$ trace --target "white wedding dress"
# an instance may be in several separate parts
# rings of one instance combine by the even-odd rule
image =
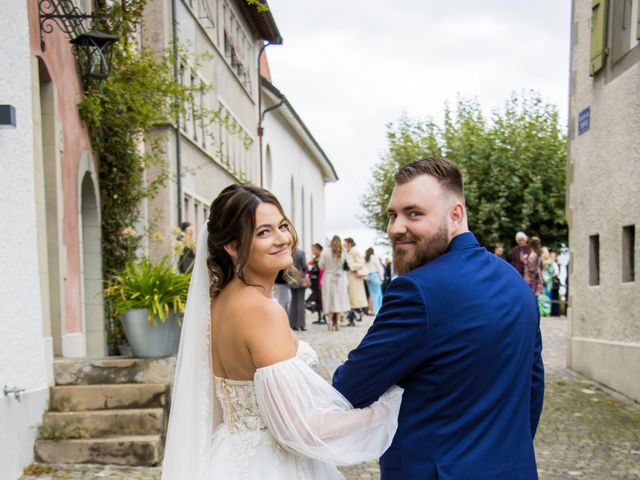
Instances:
[[[372,406],[365,409],[353,409],[343,397],[309,367],[317,364],[317,355],[308,344],[301,341],[296,358],[257,370],[253,381],[236,381],[215,377],[216,392],[223,411],[223,423],[214,430],[211,447],[201,466],[197,479],[217,478],[250,480],[271,479],[321,480],[342,478],[336,467],[377,458],[390,444],[395,432],[402,391],[399,387],[394,387]]]
[[[342,479],[336,465],[348,465],[376,459],[389,447],[395,434],[403,389],[394,386],[370,407],[355,410],[344,397],[312,369],[318,362],[317,355],[309,345],[300,340],[296,357],[256,370],[253,381],[240,381],[214,377],[211,364],[209,283],[206,262],[207,233],[205,229],[199,239],[184,319],[173,387],[171,410],[161,480],[325,480]]]

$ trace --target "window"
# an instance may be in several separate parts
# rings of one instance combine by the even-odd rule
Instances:
[[[607,54],[608,53],[607,42],[608,0],[592,0],[591,35],[590,66],[590,74],[593,76],[600,71],[604,67]]]
[[[290,218],[294,225],[295,225],[295,192],[294,181],[293,177],[291,177],[290,190],[290,206],[291,218]]]
[[[185,196],[184,195],[183,204],[183,213],[182,218],[183,216],[183,221],[189,221],[190,216],[189,213],[189,208],[190,204],[189,197]]]
[[[187,115],[186,108],[180,115],[181,124],[180,129],[185,132],[187,131]],[[179,83],[182,85],[186,84],[185,83],[185,73],[186,69],[184,64],[180,62],[179,69]]]
[[[249,38],[241,26],[240,22],[232,12],[230,7],[225,3],[223,9],[225,13],[223,17],[224,24],[223,29],[224,55],[231,68],[231,69],[245,87],[250,90],[251,86],[250,64],[248,60],[251,58],[251,46]]]
[[[304,242],[306,242],[306,237],[305,206],[305,202],[304,187],[301,187],[301,238],[303,248],[306,246]]]
[[[266,160],[265,164],[266,176],[266,186],[268,190],[272,190],[273,186],[273,172],[272,159],[271,155],[270,146],[267,146],[266,151]]]
[[[198,140],[197,115],[195,93],[196,93],[197,83],[195,75],[192,73],[190,77],[190,85],[192,92],[191,98],[190,113],[192,124],[192,132],[193,138],[197,143]]]
[[[637,40],[638,32],[637,25],[640,18],[638,15],[638,0],[613,0],[612,17],[611,52],[612,62],[617,62],[623,58],[629,51],[637,45]]]
[[[195,201],[194,202],[194,234],[198,235],[197,234],[199,230],[200,225],[199,206],[199,202]]]
[[[599,285],[600,281],[600,256],[599,235],[593,235],[589,237],[589,285]]]
[[[207,142],[206,138],[207,128],[206,128],[204,116],[201,115],[200,121],[201,139],[201,144],[206,151],[207,147]],[[200,109],[204,109],[206,104],[204,88],[201,88],[199,95],[200,95]],[[201,81],[201,87],[203,86]]]
[[[623,227],[622,238],[622,282],[635,282],[635,225],[631,225]]]
[[[310,195],[310,225],[311,243],[316,242],[315,236],[314,233],[314,210],[313,195]]]

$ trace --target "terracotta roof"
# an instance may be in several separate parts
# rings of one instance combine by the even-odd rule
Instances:
[[[270,10],[259,12],[257,7],[254,5],[250,5],[244,0],[237,0],[237,5],[250,25],[255,35],[262,40],[265,40],[273,44],[282,44],[282,38]],[[268,7],[267,0],[259,0],[260,2]]]
[[[259,70],[259,72],[260,76],[266,79],[270,82],[271,82],[270,70],[269,67],[267,57],[267,53],[265,49],[260,57]]]

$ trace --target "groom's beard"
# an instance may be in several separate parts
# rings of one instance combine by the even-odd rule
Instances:
[[[404,274],[429,262],[442,255],[447,249],[450,242],[448,235],[448,227],[444,219],[439,228],[435,234],[428,238],[418,238],[409,234],[397,235],[392,238],[393,256],[393,260],[395,272],[399,275]],[[396,242],[403,241],[415,242],[414,248],[409,250],[401,249],[396,249]]]

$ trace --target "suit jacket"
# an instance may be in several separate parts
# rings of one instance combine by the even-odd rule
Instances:
[[[300,248],[296,248],[293,254],[293,265],[299,272],[301,276],[306,276],[307,272],[307,268],[306,257],[305,253]],[[291,284],[289,288],[296,289],[302,288],[295,284]]]
[[[334,385],[356,408],[369,405],[391,386],[397,384],[405,389],[399,417],[399,426],[391,447],[380,459],[382,480],[529,480],[537,478],[533,441],[542,407],[544,382],[537,301],[521,276],[508,264],[482,248],[471,231],[455,236],[444,255],[393,280],[386,291],[382,307],[374,323],[358,347],[350,353],[347,361],[334,374]]]

